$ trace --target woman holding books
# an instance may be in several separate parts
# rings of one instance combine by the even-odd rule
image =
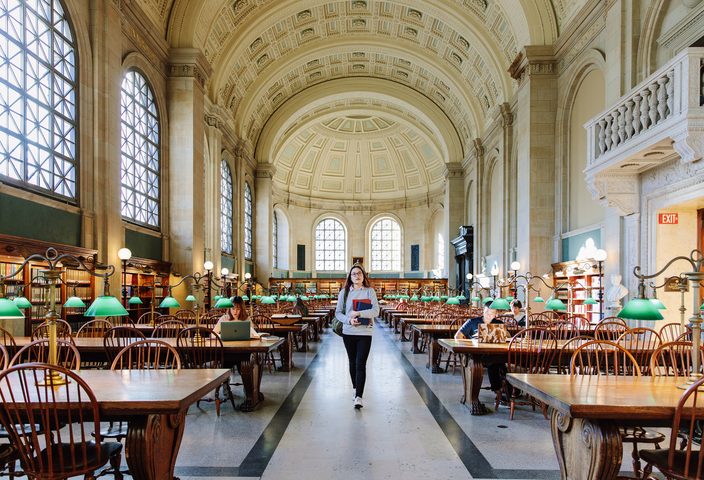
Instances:
[[[354,391],[354,408],[358,409],[363,407],[362,400],[366,378],[366,365],[371,346],[373,326],[373,319],[379,315],[379,307],[375,291],[370,287],[366,273],[360,264],[355,264],[350,270],[343,289],[339,292],[335,315],[343,325],[343,339],[349,362],[349,371]]]

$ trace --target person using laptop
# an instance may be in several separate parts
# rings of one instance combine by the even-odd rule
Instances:
[[[222,322],[239,321],[247,320],[248,316],[244,301],[241,296],[235,296],[233,299],[233,307],[227,310],[227,312],[220,317],[213,329],[213,333],[221,334],[221,326]],[[261,335],[255,330],[253,326],[250,326],[250,338],[260,338]]]
[[[363,405],[362,400],[366,378],[366,365],[372,343],[373,319],[379,315],[379,307],[375,291],[370,286],[366,273],[360,264],[355,264],[350,270],[343,289],[339,292],[335,316],[343,325],[342,335],[349,362],[349,371],[354,391],[354,409],[360,409]]]

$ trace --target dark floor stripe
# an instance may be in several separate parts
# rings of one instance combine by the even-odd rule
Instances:
[[[467,470],[473,478],[488,479],[516,478],[527,479],[560,479],[560,472],[555,470],[524,470],[494,469],[486,458],[462,429],[422,377],[401,350],[398,342],[391,336],[387,330],[382,329],[386,332],[384,336],[387,342],[395,346],[403,368],[441,429],[454,449]]]

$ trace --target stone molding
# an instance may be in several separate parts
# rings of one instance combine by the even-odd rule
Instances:
[[[178,49],[170,49],[169,56],[168,77],[185,77],[194,78],[202,88],[206,82],[212,73],[212,68],[207,61],[205,57],[199,49],[185,48]]]
[[[586,179],[588,188],[594,198],[598,200],[601,205],[612,207],[618,210],[620,215],[630,215],[640,211],[640,183],[638,174],[631,174],[611,172],[608,171],[593,175],[588,174]]]
[[[523,50],[517,55],[508,70],[511,77],[520,84],[521,86],[528,77],[556,75],[557,71],[557,64],[552,45],[547,45],[543,46],[525,46]]]
[[[257,167],[255,174],[255,178],[260,179],[267,179],[271,180],[274,176],[276,172],[276,165],[269,163],[260,163]]]
[[[685,128],[680,129],[670,135],[673,140],[673,148],[680,156],[683,163],[690,163],[701,159],[704,154],[704,118],[697,121],[692,121],[688,122]]]
[[[444,175],[445,179],[458,178],[464,178],[464,169],[460,162],[452,162],[445,165],[446,170]]]

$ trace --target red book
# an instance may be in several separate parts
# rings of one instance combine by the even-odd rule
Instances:
[[[353,310],[355,311],[359,311],[368,310],[372,309],[372,301],[368,299],[354,299],[353,302]]]

